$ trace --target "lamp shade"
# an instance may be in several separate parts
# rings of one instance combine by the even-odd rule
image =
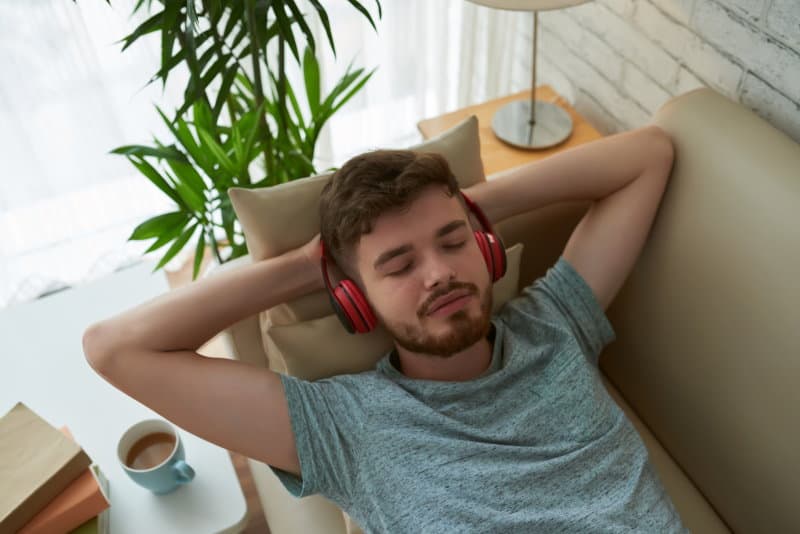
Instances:
[[[585,3],[590,0],[468,0],[473,3],[498,9],[522,11],[541,11],[565,8]]]

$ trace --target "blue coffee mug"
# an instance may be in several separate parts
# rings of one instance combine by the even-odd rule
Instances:
[[[195,476],[195,472],[191,466],[186,463],[183,445],[176,428],[167,421],[159,419],[149,419],[137,423],[128,429],[119,440],[117,449],[118,459],[123,469],[134,482],[158,495],[162,495],[170,493],[179,487],[192,481]],[[156,465],[145,469],[136,469],[126,464],[127,456],[132,446],[145,436],[155,433],[167,433],[174,437],[174,444],[170,453]]]

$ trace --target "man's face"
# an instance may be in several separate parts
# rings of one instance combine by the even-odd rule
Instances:
[[[444,186],[432,186],[424,191],[405,211],[390,212],[379,217],[370,233],[362,236],[355,250],[356,265],[368,299],[375,313],[400,346],[415,353],[450,356],[467,348],[486,336],[489,329],[492,300],[491,283],[486,265],[476,242],[464,208],[457,197],[449,196]]]

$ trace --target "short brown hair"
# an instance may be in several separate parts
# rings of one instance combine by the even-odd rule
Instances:
[[[352,250],[362,235],[371,232],[375,220],[385,212],[408,207],[426,188],[435,185],[445,185],[451,195],[458,194],[459,186],[445,158],[439,154],[406,150],[376,150],[353,157],[334,173],[321,192],[320,207],[321,238],[333,259],[352,276]]]

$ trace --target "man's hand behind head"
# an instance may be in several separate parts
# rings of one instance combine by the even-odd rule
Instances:
[[[315,273],[315,279],[319,290],[325,287],[321,269],[321,253],[320,234],[318,233],[307,243],[301,246],[300,248],[307,263],[306,266],[308,267],[309,271]]]

